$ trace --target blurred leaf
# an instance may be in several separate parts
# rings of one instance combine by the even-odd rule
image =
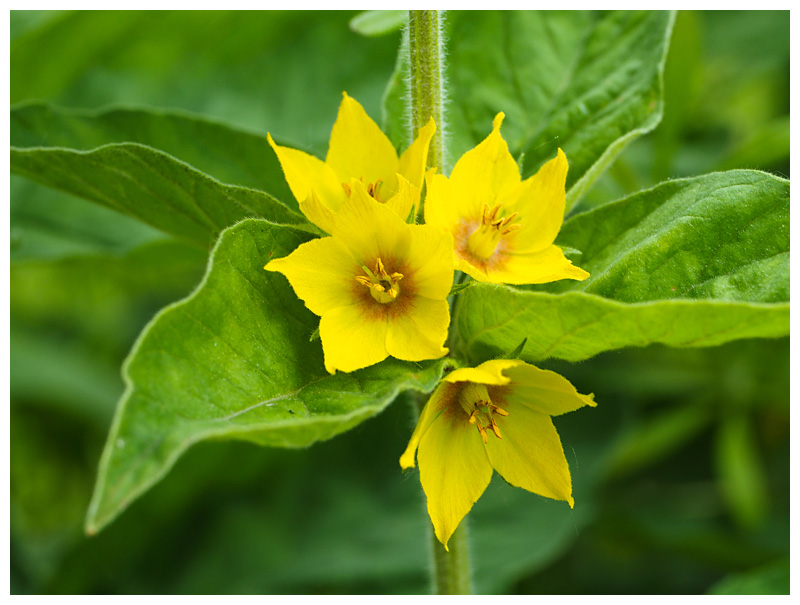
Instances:
[[[757,303],[708,300],[659,300],[643,303],[623,303],[580,292],[572,292],[560,295],[516,290],[505,286],[479,284],[463,293],[456,308],[453,323],[461,341],[459,345],[472,362],[493,357],[518,345],[521,337],[528,339],[520,358],[533,362],[552,357],[572,361],[579,361],[605,351],[628,347],[640,347],[658,343],[676,347],[707,347],[742,338],[777,337],[789,334],[789,303]]]
[[[788,556],[773,562],[745,572],[732,574],[711,587],[707,594],[720,595],[790,595],[790,560]]]
[[[746,139],[738,143],[718,165],[719,170],[743,167],[762,168],[778,164],[783,161],[788,162],[790,154],[790,124],[789,115],[775,119],[754,130]]]
[[[12,327],[10,342],[13,360],[10,366],[10,395],[13,400],[44,402],[48,410],[58,409],[80,417],[86,422],[105,430],[112,416],[114,402],[119,396],[122,386],[117,367],[92,351],[88,347],[45,336],[39,331]]]
[[[266,136],[242,131],[201,117],[179,112],[150,109],[111,109],[95,112],[73,110],[45,104],[31,104],[11,108],[11,146],[23,148],[42,147],[60,147],[83,151],[114,143],[138,143],[165,152],[224,183],[266,191],[296,211],[297,205],[287,185],[276,157],[267,142]]]
[[[121,143],[102,146],[90,151],[53,147],[11,148],[12,171],[52,187],[80,196],[137,218],[161,230],[209,247],[221,230],[244,218],[255,216],[279,222],[296,223],[305,222],[304,218],[268,194],[255,190],[226,185],[161,151],[135,143]]]
[[[10,460],[10,492],[11,538],[15,562],[25,575],[42,586],[56,573],[61,557],[81,539],[81,520],[88,502],[92,477],[86,460],[88,452],[75,446],[85,438],[86,429],[70,415],[50,410],[45,414],[39,414],[28,406],[13,405],[10,412],[10,446],[13,453]]]
[[[401,29],[408,20],[408,11],[398,10],[372,10],[363,12],[352,18],[349,24],[351,30],[364,36],[372,37],[385,35]]]
[[[122,254],[145,243],[164,240],[168,238],[165,234],[133,218],[104,207],[33,182],[22,177],[11,175],[10,183],[11,229],[11,263],[22,260],[55,259],[78,255],[101,253]]]
[[[263,266],[273,255],[283,256],[311,237],[306,232],[257,220],[247,220],[225,231],[216,246],[204,281],[188,299],[164,309],[141,334],[122,370],[128,387],[120,403],[101,461],[98,481],[87,519],[87,531],[95,533],[169,470],[181,453],[192,444],[207,438],[243,439],[275,447],[304,447],[347,430],[384,409],[401,390],[412,388],[426,392],[434,387],[448,361],[440,360],[418,364],[391,360],[353,373],[328,375],[323,368],[320,343],[308,341],[319,320],[299,301],[283,276],[263,271]]]
[[[615,478],[636,472],[662,460],[698,434],[709,425],[713,418],[713,411],[701,401],[694,401],[686,405],[670,409],[640,425],[628,430],[616,443],[615,449],[610,454],[606,471],[610,477]]]
[[[206,253],[197,247],[178,241],[165,240],[153,242],[134,249],[122,256],[100,254],[73,256],[56,260],[22,260],[12,264],[10,275],[12,316],[15,323],[55,328],[62,332],[78,333],[84,342],[106,341],[127,348],[148,317],[140,317],[143,302],[148,304],[143,313],[152,312],[153,305],[162,306],[186,294],[200,281],[207,262]],[[129,324],[130,318],[141,320]],[[40,296],[45,290],[48,296]]]
[[[740,525],[746,528],[753,528],[764,522],[769,506],[769,495],[767,491],[764,468],[749,418],[742,413],[735,411],[724,416],[717,435],[715,461],[722,495],[734,517]]]
[[[323,156],[343,89],[360,101],[371,114],[377,113],[383,88],[392,70],[398,46],[398,34],[368,39],[349,30],[354,11],[107,11],[73,11],[49,20],[17,37],[11,49],[11,102],[38,99],[69,106],[94,108],[116,104],[179,108],[214,117],[255,132],[271,132],[291,145]]]
[[[789,182],[765,173],[753,171],[730,171],[668,182],[577,216],[565,223],[557,240],[584,252],[577,264],[592,274],[584,282],[565,281],[549,286],[550,290],[583,291],[626,302],[638,302],[665,299],[707,299],[758,302],[780,302],[789,301]]]
[[[695,11],[682,10],[677,13],[664,72],[664,113],[662,121],[652,134],[653,146],[653,177],[656,182],[664,180],[674,175],[673,165],[675,156],[681,145],[687,124],[687,120],[699,94],[704,80],[704,68],[701,44],[703,37],[700,19]],[[737,165],[730,168],[742,168]]]
[[[569,157],[570,168],[567,179],[568,207],[572,207],[627,143],[657,126],[662,114],[662,93],[661,78],[673,17],[670,12],[613,12],[596,15],[577,11],[456,11],[447,13],[449,104],[448,122],[442,126],[450,136],[451,164],[489,134],[493,116],[502,110],[507,116],[502,130],[513,156],[524,152],[523,176],[531,175],[561,147]],[[397,113],[404,106],[405,82],[396,73],[390,102],[385,100],[384,108]]]
[[[97,56],[114,51],[120,40],[139,30],[144,14],[140,12],[126,12],[116,15],[106,11],[83,11],[57,14],[49,19],[42,18],[39,27],[32,28],[23,35],[16,37],[11,47],[11,68],[10,75],[11,103],[33,98],[45,98],[57,90],[66,86],[91,66]]]

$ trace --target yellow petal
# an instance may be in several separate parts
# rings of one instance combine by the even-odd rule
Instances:
[[[509,398],[498,402],[492,397],[493,401],[508,412],[508,416],[494,415],[502,435],[501,440],[490,435],[485,447],[491,464],[503,477],[508,483],[549,498],[566,501],[573,507],[571,478],[561,442],[549,416],[537,412],[522,404],[517,404]]]
[[[337,370],[351,372],[377,363],[389,356],[385,346],[387,327],[385,313],[375,312],[378,304],[372,305],[361,302],[354,305],[336,308],[328,311],[321,318],[319,331],[323,349],[325,369],[332,374]]]
[[[337,119],[332,130],[326,162],[338,176],[340,182],[348,182],[349,178],[363,179],[365,183],[374,183],[381,179],[391,182],[398,170],[398,158],[395,150],[388,138],[368,115],[359,103],[344,93],[339,109]],[[393,187],[394,183],[384,183]]]
[[[369,196],[363,184],[355,180],[350,180],[351,196],[342,206],[337,214],[331,233],[351,250],[352,254],[363,263],[368,263],[371,269],[376,258],[381,258],[388,268],[392,260],[398,261],[407,257],[411,239],[409,227],[394,211],[379,203]],[[392,267],[392,271],[398,270]]]
[[[521,218],[521,228],[515,233],[518,252],[542,250],[553,243],[562,226],[565,208],[565,187],[568,164],[564,152],[559,148],[557,157],[544,164],[535,175],[526,180],[520,190],[519,198],[513,203],[509,205],[508,212],[519,211]]]
[[[386,348],[393,357],[404,360],[415,361],[438,358],[447,354],[448,349],[443,346],[447,337],[449,322],[449,305],[445,299],[433,300],[419,296],[402,299],[402,295],[391,306],[398,305],[399,311],[391,310],[386,341]],[[404,287],[401,281],[400,288]]]
[[[519,360],[490,360],[481,364],[475,368],[462,368],[455,370],[443,378],[443,380],[452,383],[466,381],[488,385],[507,385],[512,381],[507,375],[507,370],[525,363]]]
[[[413,209],[416,215],[416,206],[419,202],[420,192],[419,187],[412,184],[401,174],[397,174],[398,190],[394,195],[384,202],[384,205],[390,208],[405,222],[407,218],[411,215]]]
[[[497,262],[484,273],[479,271],[469,273],[478,280],[494,283],[517,284],[532,284],[547,283],[564,279],[572,279],[581,281],[589,277],[589,273],[580,268],[573,265],[564,255],[561,249],[553,245],[542,250],[528,253],[512,253],[498,256]]]
[[[457,395],[459,388],[453,385],[440,383],[424,407],[416,426],[405,451],[400,458],[400,464],[402,469],[414,468],[415,464],[414,458],[420,440],[433,421],[450,405],[456,403],[453,398]]]
[[[311,222],[319,227],[324,231],[328,233],[332,232],[335,214],[330,208],[320,201],[314,190],[312,190],[307,198],[299,203],[299,207],[301,211]]]
[[[268,140],[279,160],[287,182],[298,203],[305,202],[313,188],[322,202],[335,212],[346,197],[345,193],[340,181],[331,167],[317,158],[304,152],[290,148],[277,145],[268,133]]]
[[[398,172],[408,179],[412,184],[421,189],[426,166],[430,142],[437,128],[432,117],[424,127],[419,129],[417,138],[401,156],[399,162],[399,167]]]
[[[327,237],[310,241],[302,244],[286,257],[272,260],[265,266],[266,270],[279,272],[285,275],[297,295],[314,314],[321,315],[333,308],[351,305],[357,300],[358,288],[364,288],[355,281],[355,276],[362,273],[359,263],[355,260],[346,247],[332,238]]]
[[[461,219],[458,206],[455,200],[455,195],[453,185],[445,175],[428,172],[426,176],[426,194],[424,206],[424,216],[426,224],[449,232],[454,234]],[[479,220],[479,216],[474,219]]]
[[[460,217],[467,220],[478,220],[482,215],[485,203],[491,207],[498,202],[506,204],[517,191],[521,180],[519,169],[499,131],[505,114],[499,113],[493,123],[493,131],[485,140],[462,156],[455,165],[449,178],[452,185],[449,203],[456,204]]]
[[[437,537],[446,549],[449,538],[491,481],[492,470],[479,433],[468,421],[468,417],[460,407],[450,407],[436,418],[422,436],[419,443],[418,460],[422,486],[427,498],[427,507]]]
[[[452,286],[454,274],[454,263],[452,237],[448,234],[428,225],[410,225],[408,228],[411,238],[409,250],[406,260],[406,264],[415,294],[432,299],[445,299],[448,295]]]
[[[587,405],[592,407],[596,406],[592,395],[581,395],[567,379],[554,372],[541,369],[525,363],[521,363],[505,370],[504,374],[511,379],[511,387],[506,397],[511,400],[525,404],[540,413],[552,416],[563,414],[580,408]]]

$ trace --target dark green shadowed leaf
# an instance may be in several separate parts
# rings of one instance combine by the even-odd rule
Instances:
[[[514,158],[524,153],[523,177],[530,176],[561,147],[569,159],[567,208],[573,206],[628,142],[656,127],[662,117],[662,75],[673,19],[671,11],[623,11],[595,14],[584,11],[456,11],[447,13],[449,98],[448,122],[443,125],[449,135],[451,154],[447,161],[451,167],[461,155],[489,135],[493,117],[502,110],[506,115],[502,131]],[[407,67],[400,62],[384,101],[385,121],[396,144],[403,131],[395,126],[403,113]]]
[[[584,282],[565,281],[547,286],[550,290],[567,291],[560,295],[481,284],[463,293],[455,314],[458,336],[470,357],[488,357],[515,347],[521,337],[529,337],[522,358],[536,360],[551,357],[578,361],[607,350],[660,343],[672,346],[712,346],[740,338],[775,337],[789,334],[789,182],[758,171],[733,171],[671,182],[577,216],[565,224],[558,240],[583,252],[575,263],[592,273]]]
[[[108,144],[129,142],[142,144],[167,153],[224,183],[257,189],[268,193],[296,211],[297,204],[286,183],[279,163],[266,138],[266,133],[258,134],[246,132],[190,113],[152,109],[111,109],[94,112],[74,110],[46,104],[31,104],[14,107],[11,111],[11,145],[20,148],[43,147],[61,147],[82,151],[87,151]]]
[[[134,142],[105,145],[88,151],[55,147],[11,148],[11,171],[44,184],[90,200],[136,218],[166,232],[209,247],[221,230],[245,218],[258,217],[282,223],[305,223],[304,218],[268,194],[256,190],[226,185],[161,151]]]
[[[127,389],[118,408],[101,462],[98,480],[86,523],[87,531],[93,534],[109,522],[134,499],[164,475],[188,446],[205,439],[240,439],[275,447],[303,447],[339,434],[383,410],[401,390],[411,388],[426,391],[433,389],[448,361],[440,360],[418,364],[391,360],[353,373],[328,375],[323,368],[321,343],[308,341],[319,320],[298,300],[284,276],[262,270],[268,259],[284,256],[312,237],[304,231],[249,219],[225,231],[214,249],[207,275],[194,294],[162,311],[142,333],[123,368]]]

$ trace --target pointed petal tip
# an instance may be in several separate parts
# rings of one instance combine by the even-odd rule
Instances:
[[[493,120],[493,130],[494,132],[498,132],[501,126],[505,116],[504,112],[499,112],[495,117]]]

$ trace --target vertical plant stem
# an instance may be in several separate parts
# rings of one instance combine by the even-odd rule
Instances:
[[[448,543],[449,552],[445,550],[443,546],[434,535],[433,540],[435,578],[434,578],[436,594],[443,595],[462,595],[471,594],[471,584],[469,560],[468,529],[466,517],[461,522],[451,537]]]
[[[446,174],[447,155],[443,133],[445,128],[444,104],[445,94],[444,71],[444,55],[442,35],[442,15],[437,11],[422,11],[409,11],[410,106],[413,135],[433,117],[436,124],[436,132],[430,144],[427,164]],[[468,542],[466,519],[460,525],[449,541],[449,553],[431,531],[433,554],[433,579],[435,594],[471,594]]]
[[[442,17],[439,11],[421,10],[409,12],[409,32],[411,108],[412,141],[420,128],[426,125],[430,118],[434,119],[437,128],[429,147],[428,162],[429,166],[438,168],[440,173],[446,173],[446,157],[443,134],[445,127],[443,106],[444,102],[444,57],[442,37]]]

